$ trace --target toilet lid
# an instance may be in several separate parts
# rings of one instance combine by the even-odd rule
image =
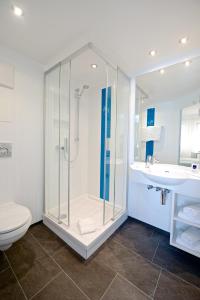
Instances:
[[[29,209],[21,205],[17,204],[13,202],[11,202],[4,204],[0,204],[0,234],[9,232],[17,229],[21,227],[26,224],[29,219],[31,215]]]

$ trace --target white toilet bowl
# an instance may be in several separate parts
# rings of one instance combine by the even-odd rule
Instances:
[[[6,250],[11,247],[12,244],[16,241],[20,239],[26,232],[31,224],[32,217],[29,209],[23,206],[13,202],[8,202],[10,203],[0,204],[0,250],[2,251]]]

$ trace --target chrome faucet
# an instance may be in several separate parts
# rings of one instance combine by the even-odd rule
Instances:
[[[146,159],[146,162],[145,167],[148,168],[149,168],[152,163],[152,156],[150,155],[148,155]]]
[[[154,156],[148,155],[146,159],[146,163],[145,167],[147,168],[151,167],[149,166],[152,165],[156,163],[159,163],[159,159],[158,161]]]
[[[159,163],[159,159],[158,161],[153,155],[152,157],[152,164]]]

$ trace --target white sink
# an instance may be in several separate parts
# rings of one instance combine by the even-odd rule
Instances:
[[[195,179],[194,177],[194,173],[192,172],[190,168],[182,166],[169,164],[156,164],[152,165],[148,168],[145,167],[145,163],[139,162],[137,162],[132,165],[133,169],[137,171],[141,172],[144,177],[158,184],[174,186],[182,184],[189,179]],[[199,175],[196,175],[196,179],[200,179]]]
[[[185,182],[189,177],[188,172],[181,168],[181,166],[179,170],[178,166],[162,164],[156,164],[158,165],[153,165],[148,168],[145,168],[141,170],[144,176],[151,180],[152,181],[159,184],[170,185],[179,185]]]

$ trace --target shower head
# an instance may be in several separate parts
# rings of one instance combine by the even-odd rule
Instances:
[[[89,89],[89,85],[85,85],[87,84],[83,85],[81,89],[80,88],[76,88],[75,90],[76,98],[77,96],[79,100],[80,99],[84,92],[84,90],[85,90]]]

